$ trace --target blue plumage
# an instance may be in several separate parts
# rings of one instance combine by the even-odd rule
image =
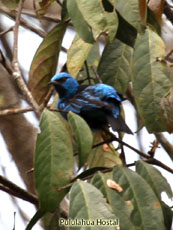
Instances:
[[[104,127],[109,124],[111,125],[114,131],[121,131],[132,134],[131,130],[128,127],[120,115],[120,106],[122,99],[121,97],[113,87],[105,84],[100,83],[95,85],[89,86],[80,86],[78,82],[69,74],[63,72],[54,76],[51,80],[51,82],[54,86],[59,95],[59,99],[57,104],[57,108],[62,111],[71,111],[83,117],[87,122],[90,126],[92,128],[100,129]],[[63,116],[66,117],[66,113],[61,112]]]

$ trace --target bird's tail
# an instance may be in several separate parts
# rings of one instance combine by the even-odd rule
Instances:
[[[119,115],[118,118],[114,118],[113,116],[109,115],[107,117],[108,124],[109,123],[114,131],[119,131],[124,132],[129,134],[133,134],[133,133],[130,129],[126,124],[122,117]]]

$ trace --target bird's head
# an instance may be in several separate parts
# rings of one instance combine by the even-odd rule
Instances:
[[[52,84],[53,85],[55,89],[58,93],[61,99],[62,98],[68,98],[73,96],[78,90],[79,84],[70,74],[63,72],[61,73],[56,75],[51,78],[50,84]]]

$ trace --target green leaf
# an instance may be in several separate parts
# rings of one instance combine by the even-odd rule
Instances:
[[[137,173],[141,175],[151,187],[160,201],[163,212],[164,217],[165,225],[167,228],[168,229],[170,229],[172,222],[172,215],[173,217],[171,210],[165,203],[161,201],[161,194],[164,190],[166,192],[169,198],[172,198],[173,194],[171,188],[166,179],[166,178],[163,177],[159,170],[158,170],[153,166],[142,161],[137,161],[136,164],[136,169]]]
[[[61,49],[61,45],[62,41],[67,25],[67,23],[60,23],[59,25],[55,27],[49,32],[40,45],[35,55],[30,68],[30,72],[29,74],[30,76],[28,84],[32,94],[38,104],[41,104],[48,91],[50,86],[49,87],[48,83],[53,75],[55,74],[56,70],[59,53]]]
[[[61,216],[60,211],[60,207],[59,207],[53,212],[47,212],[45,216],[44,216],[42,220],[43,224],[45,230],[65,230],[65,228],[64,227],[59,225],[59,223]]]
[[[130,220],[131,210],[124,200],[121,196],[119,192],[115,190],[108,187],[106,183],[106,180],[109,179],[110,175],[109,177],[106,175],[100,172],[99,172],[92,178],[91,182],[94,186],[100,190],[104,196],[108,201],[108,202],[112,208],[112,209],[116,215],[119,220],[120,224],[120,229],[123,230],[134,230],[136,229],[132,222],[131,218]]]
[[[97,220],[104,220],[104,219],[108,220],[110,219],[115,220],[115,216],[112,212],[111,208],[107,203],[102,194],[96,187],[90,184],[80,181],[81,182],[76,182],[72,187],[70,193],[70,203],[69,218],[81,220],[81,219],[86,220],[94,221],[95,225],[94,229],[99,230],[104,230],[108,229],[108,226],[100,226],[97,224]],[[76,227],[71,226],[70,229],[84,229],[84,227]],[[92,230],[94,226],[90,226],[92,227],[87,226],[86,230]],[[109,229],[111,230],[115,229],[115,225],[114,227],[109,226]]]
[[[116,34],[118,26],[118,20],[115,9],[113,12],[109,12],[105,11],[103,5],[102,6],[102,1],[98,0],[91,1],[85,0],[76,0],[76,1],[81,12],[86,22],[91,26],[94,36],[95,39],[97,39],[100,34],[107,34],[110,42],[113,40]]]
[[[142,24],[139,8],[139,1],[137,0],[127,0],[129,1],[123,0],[117,0],[116,3],[116,8],[117,10],[123,18],[138,30],[138,32],[143,32],[144,26]]]
[[[164,229],[164,221],[162,212],[161,205],[155,194],[151,188],[148,184],[140,175],[133,171],[125,167],[118,166],[113,169],[113,180],[117,182],[123,189],[123,192],[120,193],[121,197],[126,201],[127,201],[132,204],[131,220],[136,227],[137,229],[148,230],[153,230]]]
[[[163,211],[164,219],[166,230],[171,230],[172,222],[173,212],[170,207],[163,202],[161,202],[162,209]]]
[[[101,145],[98,147],[93,148],[90,154],[88,162],[90,168],[99,167],[106,167],[110,168],[115,166],[116,165],[122,165],[122,162],[119,156],[119,154],[115,149],[112,143],[107,144]],[[93,131],[93,135],[94,141],[93,140],[94,145],[95,145],[102,142],[107,139],[109,139],[109,137],[105,136],[106,135],[102,132]]]
[[[173,194],[170,186],[167,181],[165,177],[164,178],[158,169],[157,169],[153,166],[144,162],[144,161],[141,160],[136,162],[136,172],[140,175],[146,180],[153,190],[160,201],[161,201],[161,194],[164,190],[166,192],[169,198],[172,198],[173,196]]]
[[[76,76],[79,71],[82,67],[84,63],[87,58],[90,51],[93,45],[89,43],[84,42],[79,36],[80,35],[76,35],[72,43],[72,44],[67,53],[67,67],[68,71],[72,76]]]
[[[59,188],[67,184],[71,181],[73,173],[73,149],[72,144],[71,137],[63,121],[63,119],[59,114],[45,110],[41,117],[40,126],[41,132],[38,136],[36,144],[35,157],[35,161],[34,168],[36,189],[38,194],[41,209],[48,211],[55,209],[66,194],[67,190],[59,190]]]
[[[97,70],[99,75],[104,83],[111,85],[116,88],[119,92],[123,94],[126,92],[131,75],[131,65],[133,50],[132,48],[124,44],[117,39],[116,39],[111,43],[106,45],[105,49],[104,50]]]
[[[173,104],[172,100],[173,94],[173,87],[171,87],[169,92],[165,95],[164,96],[161,101],[161,106],[163,114],[166,127],[166,130],[170,133],[172,133],[173,131],[173,115],[172,117],[173,111]],[[173,154],[171,155],[170,153],[170,157],[172,160],[173,162]]]
[[[76,114],[71,112],[69,112],[68,115],[68,119],[72,127],[75,137],[79,159],[79,168],[80,168],[85,164],[87,160],[92,147],[93,142],[93,138],[92,133],[88,125],[83,118]]]
[[[169,90],[171,84],[170,82],[168,70],[165,62],[157,60],[159,58],[164,58],[165,53],[165,49],[164,44],[162,40],[156,33],[149,29],[147,29],[144,35],[139,36],[137,40],[135,45],[134,56],[134,65],[133,82],[134,94],[138,109],[142,119],[147,128],[149,132],[161,132],[166,130],[160,104],[162,98]]]
[[[97,67],[99,62],[100,56],[100,54],[99,45],[97,41],[92,47],[87,58],[87,63],[89,68],[92,66]]]
[[[89,43],[93,43],[94,41],[94,40],[91,29],[83,17],[83,16],[78,6],[78,4],[76,0],[70,1],[72,0],[67,0],[67,7],[69,15],[76,30],[79,35],[85,42]]]

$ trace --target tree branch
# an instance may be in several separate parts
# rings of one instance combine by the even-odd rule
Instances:
[[[169,172],[173,173],[173,169],[169,168],[169,167],[158,160],[153,158],[150,156],[135,148],[131,146],[115,136],[115,135],[109,132],[108,132],[111,137],[116,141],[117,141],[121,144],[129,148],[140,155],[141,156],[145,158],[151,163],[161,167],[162,168],[168,171]]]
[[[97,79],[99,83],[103,83],[95,68],[94,66],[91,66],[91,68],[96,77],[96,79]]]
[[[24,2],[24,0],[20,0],[19,5],[18,13],[16,17],[16,22],[14,28],[14,36],[13,53],[13,59],[12,64],[13,68],[13,72],[12,74],[17,83],[17,84],[21,91],[23,95],[27,101],[34,109],[34,110],[38,117],[40,116],[40,109],[38,105],[32,96],[30,91],[28,89],[21,75],[21,72],[19,67],[18,58],[18,36],[20,21],[21,13]]]
[[[29,202],[33,204],[38,205],[38,198],[36,196],[29,192],[21,188],[10,181],[8,180],[4,177],[0,175],[0,189],[4,191],[5,192],[9,193],[9,194],[17,197]]]
[[[38,200],[37,196],[36,196],[33,194],[21,188],[10,181],[8,180],[4,177],[0,175],[0,190],[1,190],[11,195],[24,200],[29,202],[37,206],[38,206],[39,203]],[[60,211],[62,217],[66,218],[67,217],[67,213],[66,212],[63,208],[63,206]]]
[[[41,19],[51,21],[57,23],[58,23],[62,20],[54,15],[52,15],[48,13],[47,13],[45,14],[41,17]],[[23,9],[22,11],[22,15],[23,14],[36,18],[37,18],[37,14],[36,16],[35,11],[28,9]],[[16,11],[17,13],[17,10]]]

